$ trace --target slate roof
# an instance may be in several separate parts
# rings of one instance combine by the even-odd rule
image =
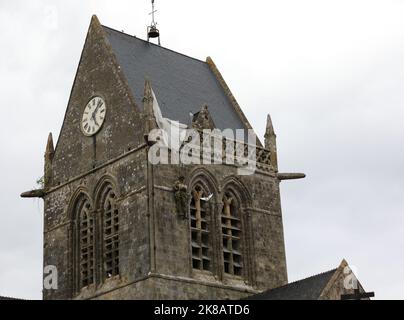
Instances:
[[[8,300],[6,301],[17,300],[21,300],[19,299],[8,297],[6,297],[0,296],[0,302],[2,300],[3,301]]]
[[[135,98],[138,107],[142,109],[142,102],[145,78],[150,80],[164,117],[190,125],[192,120],[190,114],[200,111],[203,104],[207,104],[213,119],[218,129],[246,129],[220,84],[206,62],[198,60],[115,30],[103,25],[104,30]]]
[[[253,296],[248,297],[247,300],[317,300],[324,289],[337,269],[334,269],[327,272],[310,277],[302,280],[287,284],[287,285],[273,289],[267,291]]]

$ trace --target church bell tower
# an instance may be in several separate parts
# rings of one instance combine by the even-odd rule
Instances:
[[[212,59],[197,60],[152,43],[101,25],[96,16],[93,16],[82,53],[59,137],[55,147],[50,134],[45,155],[44,188],[24,193],[23,197],[41,197],[44,201],[44,267],[52,265],[58,269],[58,290],[43,290],[43,299],[238,299],[286,284],[287,274],[279,186],[282,179],[302,178],[303,174],[278,174],[276,136],[269,117],[264,145],[258,141],[256,147],[255,173],[240,176],[237,163],[153,164],[148,157],[155,143],[149,139],[150,131],[174,120],[197,131],[208,129],[252,130],[251,126]]]

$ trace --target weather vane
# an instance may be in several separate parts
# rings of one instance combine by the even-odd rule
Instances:
[[[157,28],[157,24],[155,21],[155,12],[157,12],[157,10],[155,10],[155,8],[154,4],[155,0],[151,0],[152,4],[152,12],[148,15],[152,15],[152,21],[151,25],[147,28],[147,39],[149,42],[150,38],[158,38],[158,43],[160,46],[160,33],[158,29]]]

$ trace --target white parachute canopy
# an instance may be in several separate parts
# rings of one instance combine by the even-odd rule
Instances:
[[[187,136],[187,125],[182,124],[178,121],[174,121],[163,117],[163,116],[153,89],[152,88],[153,102],[153,110],[156,121],[158,126],[162,133],[162,142],[170,149],[177,151],[179,151],[181,145],[185,140]]]

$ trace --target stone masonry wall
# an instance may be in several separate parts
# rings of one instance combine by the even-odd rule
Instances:
[[[222,165],[195,166],[159,165],[154,168],[155,193],[154,197],[156,222],[156,269],[158,273],[169,275],[202,279],[207,282],[214,283],[218,281],[223,284],[239,286],[252,289],[265,290],[279,286],[287,283],[286,263],[281,212],[279,196],[279,183],[276,178],[261,174],[256,174],[252,176],[236,177],[236,168]],[[213,274],[193,270],[191,265],[190,228],[188,220],[184,220],[177,216],[172,188],[179,175],[185,175],[188,184],[196,174],[208,176],[214,184],[217,192],[212,200],[215,208],[215,215],[211,222],[211,226],[214,249]],[[234,178],[244,185],[250,194],[251,201],[245,211],[244,230],[245,241],[244,246],[245,268],[244,281],[224,274],[222,265],[221,228],[219,224],[222,207],[222,200],[225,184],[233,180]]]
[[[74,198],[79,191],[84,192],[93,202],[96,196],[95,191],[101,179],[109,176],[116,186],[120,213],[120,264],[121,278],[108,280],[109,283],[92,288],[81,294],[83,298],[91,296],[107,287],[133,281],[148,273],[150,257],[147,208],[148,204],[147,189],[146,151],[144,145],[142,116],[127,87],[126,82],[102,32],[103,32],[97,20],[93,18],[88,34],[71,94],[63,125],[52,163],[52,179],[47,186],[47,194],[44,199],[44,265],[57,265],[59,276],[59,289],[55,291],[44,290],[44,299],[68,299],[72,297],[73,270],[72,261],[73,250],[71,237],[74,217],[70,216]],[[83,112],[87,103],[93,96],[101,96],[107,104],[106,120],[100,132],[95,137],[87,137],[82,134],[80,127]]]
[[[139,107],[135,106],[121,71],[111,52],[103,35],[103,31],[94,21],[90,27],[86,42],[72,90],[63,125],[56,148],[52,166],[53,170],[53,186],[65,183],[68,180],[121,155],[126,152],[135,148],[143,142],[144,127]],[[100,96],[105,100],[107,107],[106,120],[100,132],[92,137],[85,137],[81,131],[81,122],[84,109],[87,104],[94,96]]]
[[[49,194],[45,199],[45,226],[44,249],[44,265],[53,265],[57,267],[59,279],[59,287],[58,291],[44,290],[44,299],[68,299],[72,298],[73,267],[71,263],[73,252],[70,230],[74,224],[73,218],[70,211],[75,195],[79,189],[87,194],[93,202],[96,197],[95,190],[102,178],[109,177],[116,181],[116,191],[118,198],[118,203],[120,223],[120,277],[116,279],[109,279],[104,283],[100,283],[82,292],[79,298],[87,298],[108,290],[112,287],[121,286],[134,281],[147,275],[150,269],[150,256],[147,207],[148,205],[146,187],[145,148],[120,160],[106,168],[90,174],[84,178],[73,182]],[[96,247],[102,245],[96,241]],[[97,221],[96,212],[93,213]]]

